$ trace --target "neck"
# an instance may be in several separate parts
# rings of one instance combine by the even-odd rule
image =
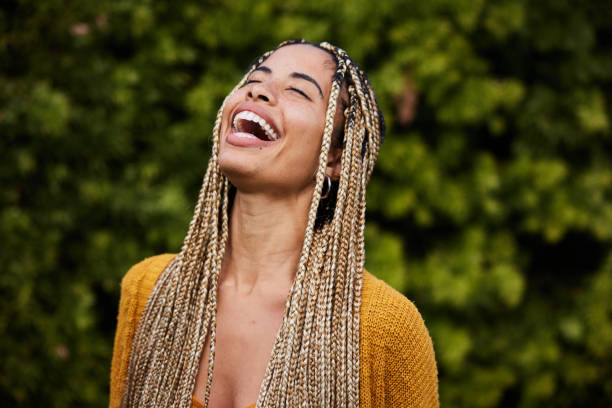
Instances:
[[[298,194],[281,198],[264,195],[237,192],[232,207],[230,221],[230,231],[224,259],[221,285],[230,285],[240,292],[247,294],[260,287],[267,288],[272,287],[288,289],[296,273],[306,229],[308,212],[313,191],[309,190]]]

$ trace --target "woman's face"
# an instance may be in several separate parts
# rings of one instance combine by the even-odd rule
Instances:
[[[246,85],[229,95],[226,101],[222,116],[220,141],[219,162],[221,170],[239,191],[254,192],[284,196],[312,189],[320,150],[332,80],[336,67],[334,60],[327,52],[309,45],[297,44],[279,48],[249,76]]]

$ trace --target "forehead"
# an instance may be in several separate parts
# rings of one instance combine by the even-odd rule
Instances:
[[[288,74],[294,72],[299,72],[304,73],[322,81],[321,85],[330,83],[336,68],[336,64],[332,56],[325,51],[315,46],[304,44],[294,44],[279,48],[270,55],[261,65],[270,68],[274,73],[283,74]]]

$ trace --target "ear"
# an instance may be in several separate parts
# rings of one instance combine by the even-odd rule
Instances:
[[[341,171],[341,161],[342,151],[343,151],[342,147],[335,147],[331,146],[329,151],[326,170],[326,175],[330,176],[332,181],[338,181],[340,177]]]

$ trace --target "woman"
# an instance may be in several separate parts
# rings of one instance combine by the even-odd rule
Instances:
[[[364,258],[365,189],[383,138],[384,122],[368,79],[344,51],[325,43],[311,44],[300,40],[285,43],[262,56],[225,100],[216,118],[212,154],[192,220],[180,254],[152,257],[131,268],[122,283],[122,293],[111,375],[111,407],[250,407],[314,406],[319,407],[384,407],[438,406],[437,373],[431,340],[416,308],[404,297],[363,270]]]

